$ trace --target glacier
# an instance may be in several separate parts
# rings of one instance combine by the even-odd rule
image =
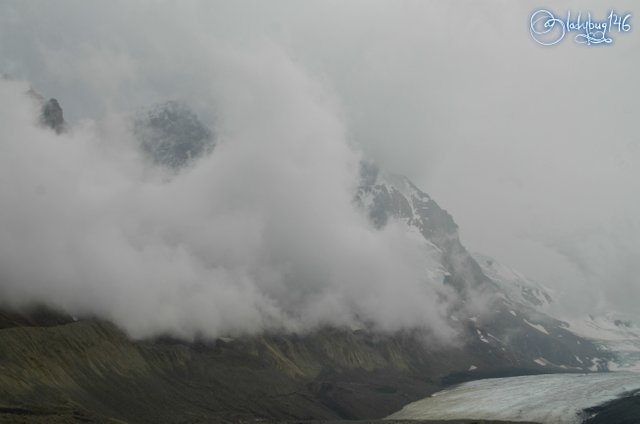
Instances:
[[[429,419],[436,420],[473,419],[523,421],[530,421],[542,423],[578,424],[588,417],[584,410],[640,390],[640,374],[631,372],[611,372],[588,374],[551,374],[479,380],[469,382],[438,392],[427,398],[409,404],[387,418],[392,419]]]

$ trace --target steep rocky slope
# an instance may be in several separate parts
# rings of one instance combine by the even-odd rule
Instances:
[[[380,336],[361,331],[326,329],[305,336],[279,335],[187,343],[169,339],[133,341],[111,324],[93,319],[87,319],[60,325],[34,326],[33,319],[21,317],[23,324],[5,326],[0,332],[0,410],[9,416],[12,410],[24,414],[64,416],[69,414],[103,419],[112,418],[129,422],[194,422],[210,419],[235,421],[242,418],[313,419],[341,418],[346,419],[383,417],[406,404],[438,389],[452,378],[460,378],[455,372],[468,369],[470,363],[478,364],[481,377],[483,372],[503,375],[536,372],[533,368],[516,368],[518,362],[512,352],[493,350],[487,344],[471,342],[460,349],[432,346],[417,332]]]
[[[298,419],[382,417],[405,404],[437,389],[447,374],[463,368],[470,362],[498,364],[500,360],[486,351],[471,354],[463,349],[445,350],[431,346],[417,332],[382,336],[360,331],[326,329],[306,336],[280,335],[189,343],[168,339],[133,341],[111,324],[91,319],[50,326],[35,326],[32,318],[18,317],[23,324],[7,325],[16,321],[5,314],[0,339],[0,411],[18,410],[38,414],[74,411],[88,416],[109,417],[132,422],[190,422],[204,418],[232,419],[251,417]]]

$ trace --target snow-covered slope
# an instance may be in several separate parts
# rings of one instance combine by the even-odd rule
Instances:
[[[598,316],[590,315],[581,319],[567,319],[570,331],[582,337],[593,341],[603,352],[607,352],[610,356],[606,367],[612,371],[622,370],[640,372],[640,327],[636,318],[611,313]]]
[[[637,318],[625,316],[614,312],[603,315],[590,315],[578,318],[555,315],[552,311],[562,310],[561,305],[557,305],[553,308],[548,308],[554,301],[552,292],[548,289],[511,268],[500,263],[494,259],[482,254],[473,254],[483,271],[491,280],[499,292],[504,295],[505,305],[513,306],[512,314],[517,315],[516,310],[523,308],[528,311],[529,315],[537,313],[553,316],[556,321],[554,325],[558,325],[577,336],[590,341],[598,348],[599,356],[590,358],[580,358],[583,363],[585,359],[589,362],[591,370],[617,370],[640,371],[640,326]],[[526,321],[543,332],[547,332],[547,328]]]
[[[506,296],[510,301],[536,308],[547,307],[552,301],[552,297],[549,289],[528,278],[519,272],[503,264],[488,256],[478,253],[473,253],[473,256],[481,267],[484,273],[492,282],[500,292]]]

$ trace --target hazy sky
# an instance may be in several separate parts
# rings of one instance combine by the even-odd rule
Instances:
[[[4,1],[0,6],[0,71],[30,82],[42,94],[60,99],[68,120],[77,125],[96,125],[86,120],[113,121],[139,107],[170,98],[188,101],[206,122],[224,122],[219,131],[230,138],[252,139],[265,134],[281,139],[275,153],[296,149],[306,167],[331,174],[330,158],[339,157],[344,165],[336,174],[306,181],[330,201],[345,202],[345,192],[338,189],[351,181],[345,165],[363,153],[391,171],[406,174],[455,216],[466,246],[493,256],[554,289],[574,312],[614,309],[634,313],[640,292],[640,137],[638,133],[640,44],[633,1],[566,1],[552,9],[558,13],[590,11],[596,19],[605,19],[611,8],[632,14],[632,32],[616,35],[613,45],[592,47],[577,45],[570,36],[551,49],[534,43],[528,31],[531,12],[546,5],[538,1],[365,1],[87,2],[79,0],[54,2]],[[340,208],[337,217],[326,217],[327,231],[333,218],[347,225],[359,221]],[[324,149],[314,144],[331,137],[341,140]],[[384,273],[403,266],[391,257]],[[310,138],[301,148],[291,141],[293,136]]]

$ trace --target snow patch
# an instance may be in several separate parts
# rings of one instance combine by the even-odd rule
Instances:
[[[539,331],[547,335],[549,335],[549,333],[544,326],[537,324],[532,323],[525,319],[522,320],[526,323],[526,324]]]
[[[476,329],[476,331],[480,340],[485,343],[489,343],[489,340],[485,337],[484,336],[481,331]]]
[[[568,322],[570,331],[576,335],[594,340],[607,341],[619,341],[633,339],[640,339],[640,332],[636,327],[632,325],[628,327],[624,326],[616,325],[616,322],[623,322],[613,317],[602,316],[596,317],[589,316],[583,319],[578,319],[562,320]]]
[[[534,360],[532,361],[542,366],[546,366],[550,363],[547,360],[541,357]]]
[[[505,344],[500,339],[490,333],[487,333],[487,336],[497,341],[498,343],[503,344]],[[504,348],[503,349],[504,351]]]

